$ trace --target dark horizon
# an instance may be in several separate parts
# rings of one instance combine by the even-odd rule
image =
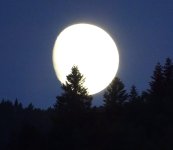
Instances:
[[[25,108],[16,100],[14,104],[8,101],[4,101],[0,102],[0,150],[21,150],[25,149],[30,150],[42,150],[57,149],[62,150],[66,149],[79,150],[83,149],[90,150],[94,150],[98,149],[103,150],[113,150],[117,149],[128,150],[151,150],[155,149],[160,150],[169,150],[173,148],[172,138],[173,134],[173,91],[173,61],[169,58],[167,58],[164,64],[157,63],[153,72],[152,78],[151,78],[148,90],[140,94],[138,92],[135,86],[132,86],[130,92],[126,91],[123,83],[117,76],[111,83],[106,90],[103,97],[103,107],[91,107],[92,96],[88,95],[87,90],[82,82],[84,78],[80,72],[77,66],[72,66],[71,73],[67,76],[68,84],[62,85],[63,94],[57,96],[53,107],[46,110],[37,109],[36,110],[32,104]]]
[[[53,0],[49,1],[35,0],[26,1],[16,0],[12,1],[8,0],[1,0],[0,5],[0,49],[1,53],[0,66],[0,81],[1,85],[0,90],[0,99],[8,99],[15,100],[17,97],[25,106],[32,102],[37,107],[46,108],[54,103],[56,96],[61,94],[60,82],[57,80],[52,63],[52,51],[55,40],[60,32],[66,27],[72,24],[83,22],[94,24],[102,28],[110,34],[116,42],[120,56],[120,64],[117,76],[120,77],[126,86],[128,91],[132,85],[136,85],[138,90],[141,91],[147,89],[154,67],[157,62],[163,63],[165,58],[173,56],[173,46],[172,42],[173,36],[173,21],[172,17],[173,9],[173,1],[168,0],[162,1],[164,0],[135,0],[131,1],[127,0],[123,1],[119,0],[115,1],[113,0],[103,1],[97,0],[93,1],[89,0],[82,3],[80,0],[68,1],[61,0],[55,1]],[[96,99],[94,103],[98,105],[101,103]],[[96,96],[101,98],[101,93]]]

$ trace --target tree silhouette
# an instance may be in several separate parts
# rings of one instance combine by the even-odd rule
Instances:
[[[163,67],[160,63],[157,63],[157,64],[154,71],[152,78],[152,81],[150,83],[150,89],[148,91],[150,95],[151,96],[155,98],[156,99],[160,99],[168,95],[170,96],[172,94],[173,82],[173,66],[172,62],[170,58],[167,58]]]
[[[144,150],[159,149],[173,149],[172,138],[173,128],[173,91],[173,64],[170,58],[167,58],[163,66],[158,62],[153,72],[153,74],[149,83],[149,89],[145,91],[141,91],[140,95],[134,86],[132,86],[129,93],[127,94],[122,81],[117,76],[107,88],[104,94],[104,106],[99,106],[91,107],[91,103],[92,97],[88,95],[87,89],[83,86],[84,78],[81,74],[76,66],[72,68],[71,72],[67,77],[67,82],[62,85],[63,92],[61,96],[57,96],[55,107],[44,110],[35,108],[32,103],[25,107],[16,99],[13,103],[9,100],[4,100],[0,101],[0,150],[15,150],[26,149],[31,150],[40,149],[44,150],[53,149],[76,149],[74,150],[88,149],[92,150],[99,149],[103,150],[120,149],[140,149]]]
[[[122,81],[117,77],[115,77],[113,81],[111,83],[107,88],[105,93],[104,94],[104,100],[103,98],[104,104],[104,108],[105,106],[106,110],[108,110],[112,112],[117,111],[115,112],[119,111],[120,108],[127,99],[127,94],[125,88],[124,90],[124,85]]]
[[[111,84],[107,87],[106,92],[104,94],[104,101],[106,106],[112,105],[113,104],[114,106],[114,103],[118,104],[122,104],[127,98],[126,90],[124,89],[124,85],[122,81],[119,78],[115,77]]]
[[[129,99],[128,97],[129,102],[134,103],[132,102],[137,102],[139,100],[139,96],[137,90],[136,91],[136,86],[133,85],[130,90],[129,97],[128,95]]]
[[[164,80],[163,73],[163,68],[160,63],[157,63],[157,64],[154,71],[152,78],[151,76],[152,80],[150,83],[150,89],[147,91],[152,95],[154,95],[161,96],[161,95],[163,91],[163,84]]]
[[[15,108],[21,107],[22,109],[22,104],[18,102],[17,98],[14,103],[14,107],[17,107]]]
[[[67,79],[66,83],[62,85],[63,92],[61,96],[57,96],[57,100],[55,105],[55,109],[56,109],[60,112],[71,112],[69,113],[76,112],[80,112],[89,109],[91,105],[92,96],[89,95],[86,88],[85,88],[83,84],[84,84],[85,80],[83,76],[79,71],[77,66],[73,66],[71,72],[67,77]]]
[[[173,88],[173,64],[170,58],[167,58],[165,64],[163,68],[163,75],[165,79],[164,87],[165,89],[165,93],[166,95],[170,95],[172,98],[173,94],[172,90]]]
[[[169,58],[167,58],[163,67],[164,84],[164,89],[163,89],[165,94],[164,98],[164,102],[165,110],[166,111],[170,113],[170,111],[173,115],[173,108],[172,110],[173,104],[173,91],[172,93],[173,85],[173,64],[171,59]]]
[[[34,107],[32,103],[31,103],[27,106],[26,110],[30,111],[34,110]]]
[[[83,85],[85,80],[83,76],[79,71],[77,66],[73,66],[69,75],[67,75],[67,79],[66,83],[62,85],[63,92],[61,96],[57,96],[56,104],[54,106],[55,113],[53,115],[53,127],[52,131],[53,139],[53,147],[57,147],[56,146],[58,142],[58,149],[79,149],[83,147],[82,145],[88,140],[85,140],[87,133],[85,130],[89,121],[89,116],[92,97],[88,94],[87,90]]]
[[[161,108],[159,108],[163,103],[163,98],[165,94],[163,93],[165,93],[164,90],[164,83],[163,68],[160,63],[157,63],[156,67],[155,65],[155,69],[153,73],[153,76],[151,76],[152,80],[149,84],[150,86],[150,88],[148,90],[148,95],[147,102],[151,105],[149,106],[154,107],[156,108],[157,106],[159,110]]]
[[[159,62],[156,66],[152,77],[152,81],[150,83],[150,88],[148,91],[146,99],[147,105],[145,113],[146,113],[145,117],[147,121],[146,127],[146,131],[150,141],[154,147],[154,149],[159,149],[156,147],[161,147],[164,149],[168,149],[165,147],[172,147],[172,144],[169,139],[171,138],[169,133],[173,131],[171,127],[169,126],[172,126],[172,119],[173,111],[172,112],[173,105],[172,98],[172,93],[173,81],[172,83],[173,75],[173,68],[171,59],[167,58],[163,67]],[[158,144],[155,143],[160,143]],[[164,144],[167,143],[166,145]]]
[[[163,69],[164,76],[167,82],[172,82],[173,80],[173,64],[171,59],[169,58],[167,58],[164,66]]]

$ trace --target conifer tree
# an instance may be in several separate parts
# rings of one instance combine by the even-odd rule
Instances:
[[[14,103],[14,107],[18,109],[22,109],[23,108],[22,103],[19,102],[17,98]]]
[[[57,100],[55,105],[55,109],[59,111],[60,112],[70,113],[75,112],[79,112],[84,111],[90,108],[91,104],[92,96],[89,95],[87,89],[83,86],[85,80],[83,76],[79,71],[77,66],[73,66],[71,72],[67,77],[67,79],[66,83],[62,85],[63,92],[61,96],[57,96]]]
[[[172,93],[173,85],[173,64],[170,58],[167,58],[165,64],[163,68],[163,73],[165,80],[164,86],[166,95],[173,95]]]
[[[124,89],[124,85],[122,81],[117,77],[115,77],[111,84],[107,87],[106,92],[104,94],[104,105],[106,109],[115,109],[123,104],[127,98],[126,90]]]
[[[137,102],[139,98],[138,93],[136,89],[136,86],[133,85],[131,88],[130,92],[128,98],[129,96],[129,102],[133,102],[131,103],[136,102]]]
[[[157,63],[157,66],[156,64],[155,69],[153,73],[152,80],[150,83],[150,87],[148,91],[148,97],[146,102],[150,105],[148,105],[150,109],[150,114],[156,114],[162,112],[163,112],[164,108],[164,105],[165,101],[164,103],[165,99],[164,101],[165,95],[165,79],[163,73],[163,66],[159,63]]]
[[[169,58],[167,58],[164,65],[163,70],[164,76],[167,82],[172,82],[173,80],[173,64],[171,59]]]
[[[165,91],[164,102],[165,110],[169,112],[173,113],[172,106],[173,108],[173,64],[171,59],[169,58],[167,58],[164,65],[163,70],[164,80],[165,78],[164,83],[164,93]]]
[[[152,78],[151,76],[152,80],[149,84],[150,84],[150,89],[148,91],[150,95],[154,96],[163,97],[163,91],[164,83],[163,68],[160,63],[157,63],[157,64],[154,71]]]

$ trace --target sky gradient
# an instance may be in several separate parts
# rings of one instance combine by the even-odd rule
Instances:
[[[55,97],[61,93],[60,84],[56,77],[52,63],[52,50],[58,34],[66,27],[72,24],[84,22],[94,24],[104,29],[112,36],[116,43],[120,54],[120,64],[117,76],[124,82],[127,89],[129,89],[134,83],[140,91],[146,89],[155,65],[159,60],[162,64],[167,56],[168,57],[173,58],[173,1],[169,0],[89,0],[85,1],[79,0],[1,0],[0,3],[0,86],[0,99],[5,98],[12,100],[18,98],[25,106],[31,102],[37,107],[45,108],[54,104],[56,99]],[[95,99],[93,104],[98,104],[101,102]]]

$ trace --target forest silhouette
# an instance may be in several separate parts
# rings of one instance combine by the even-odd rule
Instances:
[[[64,150],[68,149],[73,150],[173,150],[173,84],[173,63],[171,59],[167,58],[164,64],[157,63],[154,70],[149,83],[149,88],[139,94],[134,84],[131,88],[130,92],[126,92],[124,83],[117,77],[115,77],[111,84],[107,88],[103,96],[103,106],[92,106],[92,96],[88,95],[88,91],[83,85],[85,78],[80,72],[76,66],[72,68],[71,72],[67,77],[67,82],[62,85],[62,94],[56,97],[54,106],[44,110],[34,107],[32,103],[25,107],[16,99],[14,103],[6,99],[1,100],[0,105],[0,150]]]

